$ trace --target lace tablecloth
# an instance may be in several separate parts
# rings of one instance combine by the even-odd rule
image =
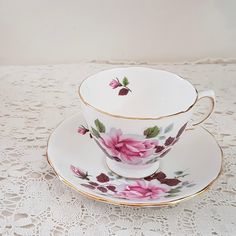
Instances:
[[[152,65],[151,67],[172,71],[191,81],[199,90],[210,88],[215,90],[217,97],[217,105],[214,115],[203,125],[213,133],[223,149],[224,155],[224,164],[223,173],[208,191],[190,200],[174,206],[158,208],[142,208],[113,206],[87,199],[60,182],[47,162],[45,156],[47,140],[54,127],[63,119],[75,113],[80,112],[79,99],[77,93],[78,86],[83,78],[100,70],[120,66],[116,65],[89,63],[83,63],[75,65],[35,66],[0,66],[0,205],[0,235],[77,235],[130,235],[134,236],[183,235],[236,235],[236,229],[236,91],[236,64],[226,64],[164,65]]]

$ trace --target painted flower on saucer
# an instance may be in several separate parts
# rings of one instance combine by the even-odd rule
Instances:
[[[168,193],[167,193],[170,189],[170,187],[164,184],[162,184],[157,180],[151,180],[150,182],[143,180],[138,180],[133,183],[127,184],[126,184],[119,186],[119,188],[118,195],[124,198],[131,199],[140,199],[145,200],[152,199],[156,199],[162,196],[168,195]]]
[[[188,175],[182,171],[178,171],[174,173],[176,175],[172,178],[167,178],[166,174],[160,171],[155,173],[148,177],[136,180],[128,179],[119,176],[111,172],[105,173],[101,173],[96,176],[92,176],[88,174],[88,172],[72,165],[71,164],[70,168],[75,177],[80,178],[80,185],[103,195],[112,196],[116,198],[122,199],[135,200],[153,200],[161,198],[165,198],[178,196],[178,193],[180,193],[182,188],[187,188],[192,187],[196,184],[184,181],[181,181],[181,179]]]

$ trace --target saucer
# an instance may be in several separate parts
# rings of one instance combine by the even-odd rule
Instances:
[[[106,163],[104,154],[99,148],[89,134],[82,135],[78,133],[78,127],[86,123],[81,115],[74,115],[61,123],[53,132],[49,138],[47,150],[47,159],[50,164],[61,181],[83,195],[96,200],[112,204],[132,206],[159,206],[170,205],[188,199],[205,191],[217,178],[220,175],[222,163],[222,150],[210,132],[201,127],[186,131],[181,139],[163,159],[161,159],[160,166],[156,173],[146,178],[134,179],[127,179],[117,175],[108,169]]]

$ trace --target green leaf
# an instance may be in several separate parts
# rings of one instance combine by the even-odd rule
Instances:
[[[179,189],[175,188],[173,189],[172,189],[169,191],[167,192],[170,194],[175,193],[179,193],[181,191]]]
[[[91,130],[92,128],[92,133],[96,138],[100,138],[100,134],[99,133],[96,129],[92,127]]]
[[[188,187],[192,187],[196,185],[194,184],[190,184],[186,186],[186,187],[190,188]]]
[[[126,87],[129,83],[128,79],[126,78],[128,77],[124,77],[122,81],[123,85]]]
[[[180,190],[182,187],[183,186],[180,186],[176,187],[176,189]]]
[[[94,122],[96,126],[98,131],[101,133],[105,133],[105,127],[102,122],[100,122],[97,118]]]
[[[168,198],[173,197],[179,196],[175,194],[170,194],[164,197]]]
[[[182,175],[183,173],[183,171],[176,171],[175,174],[178,175]]]
[[[173,126],[173,123],[169,125],[165,128],[164,133],[166,133],[170,132],[173,128],[174,124]]]
[[[145,138],[151,138],[155,137],[159,134],[160,130],[157,126],[155,126],[153,127],[148,128],[144,131],[144,135],[147,137]]]
[[[185,178],[183,177],[190,175],[188,174],[189,173],[178,176],[180,178]]]

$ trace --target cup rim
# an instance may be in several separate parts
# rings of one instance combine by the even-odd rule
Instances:
[[[192,85],[196,93],[196,97],[193,103],[186,109],[185,110],[174,113],[167,115],[155,117],[141,117],[127,116],[119,115],[108,112],[107,112],[92,105],[85,100],[81,93],[81,87],[85,81],[91,77],[92,76],[104,71],[115,69],[131,68],[134,66],[128,66],[126,67],[120,67],[109,69],[105,69],[98,72],[92,75],[87,76],[80,84],[78,90],[78,94],[81,100],[84,104],[85,105],[90,107],[103,114],[117,118],[127,119],[134,120],[157,120],[161,119],[178,115],[188,112],[190,110],[191,110],[198,100],[199,95],[198,91],[192,83],[186,80],[177,74],[175,73],[169,72],[176,75],[185,81]],[[155,68],[145,67],[139,67],[141,68],[154,69],[155,71]],[[166,70],[161,70],[164,71]],[[168,72],[167,70],[166,72]]]

